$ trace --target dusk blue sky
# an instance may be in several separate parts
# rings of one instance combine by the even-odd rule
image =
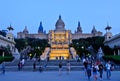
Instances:
[[[55,24],[58,19],[59,15],[61,15],[62,19],[63,20],[65,24],[65,28],[72,31],[72,33],[76,30],[78,23],[78,21],[80,21],[83,32],[84,33],[90,33],[94,25],[98,31],[102,31],[104,35],[105,33],[105,27],[107,26],[107,22],[112,28],[111,31],[113,34],[114,35],[119,33],[120,29],[120,0],[0,0],[0,30],[4,30],[11,24],[14,29],[13,33],[17,36],[17,32],[23,31],[26,25],[30,33],[37,33],[40,22],[41,20],[42,22],[42,24],[47,33],[51,30],[55,29]]]

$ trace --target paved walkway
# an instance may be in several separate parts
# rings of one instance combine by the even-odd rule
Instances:
[[[14,72],[7,72],[4,74],[1,73],[0,76],[0,81],[88,81],[87,77],[85,76],[83,71],[74,71],[70,72],[69,76],[66,72],[67,71],[62,72],[62,73],[61,77],[58,72],[59,71],[51,71],[41,72],[41,73],[37,71],[35,72],[31,72],[27,71],[29,72],[25,71],[26,72],[22,71],[18,71]],[[112,75],[111,80],[107,80],[106,78],[106,74],[104,71],[103,80],[104,81],[120,81],[120,71],[112,71]],[[91,77],[91,81],[93,81],[93,77]],[[96,80],[99,81],[101,80]]]

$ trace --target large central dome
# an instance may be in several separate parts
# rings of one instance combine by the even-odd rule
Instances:
[[[56,23],[55,26],[57,31],[58,30],[64,30],[65,25],[62,19],[61,20],[61,16],[59,16],[59,18]]]

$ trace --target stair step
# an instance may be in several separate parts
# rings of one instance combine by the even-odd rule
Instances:
[[[50,60],[47,62],[44,60],[45,61],[41,60],[39,63],[37,60],[36,65],[37,71],[40,65],[42,65],[44,67],[46,63],[47,63],[47,67],[43,69],[46,71],[58,71],[58,68],[59,62],[62,62],[64,72],[66,69],[66,65],[68,60]],[[71,65],[71,70],[74,71],[78,71],[83,70],[83,66],[82,62],[78,62],[75,60],[69,60],[69,61]],[[7,62],[5,63],[6,67],[6,70],[9,71],[18,71],[18,66],[19,60],[11,62]],[[32,71],[33,69],[33,65],[34,61],[30,60],[27,60],[27,62],[26,60],[22,70],[25,71]]]

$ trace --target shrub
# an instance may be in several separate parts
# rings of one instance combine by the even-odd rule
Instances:
[[[110,55],[106,55],[108,56],[103,56],[103,59],[106,61],[110,60],[116,63],[116,64],[120,64],[120,56],[116,55],[117,56]]]
[[[13,56],[9,56],[1,57],[0,55],[0,63],[4,62],[2,61],[8,62],[13,60],[15,58]]]

